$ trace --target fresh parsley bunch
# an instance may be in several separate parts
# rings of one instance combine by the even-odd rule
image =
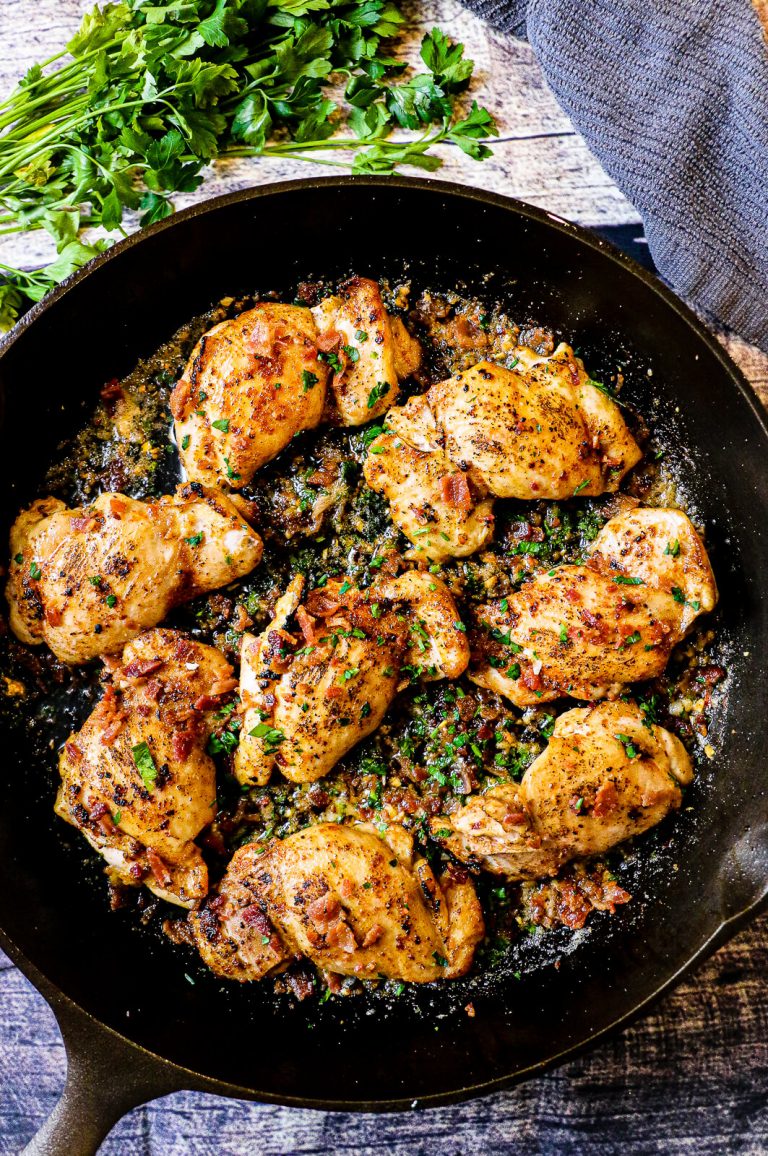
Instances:
[[[391,0],[125,0],[92,10],[64,51],[31,69],[0,107],[0,235],[42,228],[54,237],[59,257],[50,265],[32,273],[0,265],[6,279],[0,287],[0,328],[10,328],[22,309],[110,244],[104,235],[87,244],[81,237],[82,228],[121,232],[124,210],[139,211],[142,226],[173,213],[172,193],[192,191],[201,183],[203,170],[218,156],[284,156],[341,165],[357,173],[387,173],[404,164],[434,171],[441,163],[431,147],[448,140],[479,161],[491,154],[483,139],[496,132],[492,116],[475,102],[461,119],[456,98],[467,89],[473,70],[461,44],[453,44],[436,28],[422,40],[421,57],[427,71],[406,77],[406,63],[391,55],[405,19]],[[416,130],[416,137],[389,139],[396,129]]]

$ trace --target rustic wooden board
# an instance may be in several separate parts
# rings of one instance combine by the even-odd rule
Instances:
[[[252,1105],[187,1092],[132,1112],[115,1130],[102,1151],[119,1156],[228,1156],[326,1153],[332,1156],[458,1156],[479,1154],[605,1156],[613,1152],[758,1155],[768,1152],[768,1022],[764,978],[768,961],[768,920],[766,916],[740,935],[662,1003],[653,1015],[582,1059],[517,1089],[463,1105],[420,1114],[366,1117]],[[602,226],[637,223],[637,214],[601,168],[548,91],[528,45],[492,33],[455,0],[428,0],[414,5],[409,44],[415,56],[421,34],[435,22],[462,41],[478,65],[479,89],[500,124],[500,137],[492,160],[477,166],[456,149],[444,148],[445,165],[436,175],[516,196],[583,224]],[[51,1012],[28,982],[0,954],[0,1155],[16,1152],[49,1112],[62,1088],[65,1066],[63,1046]],[[29,65],[57,50],[77,24],[80,12],[92,5],[81,0],[2,0],[0,7],[0,92],[6,92]],[[230,162],[209,176],[194,200],[263,182],[289,179],[325,170],[293,161]],[[717,333],[768,405],[768,356],[729,334]],[[29,266],[50,256],[43,238],[5,239],[0,248],[0,260]],[[179,198],[179,208],[194,198]]]

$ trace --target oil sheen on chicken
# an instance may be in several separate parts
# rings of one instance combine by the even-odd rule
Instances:
[[[197,484],[186,484],[155,502],[141,502],[116,493],[101,493],[90,506],[70,509],[53,497],[40,500],[19,515],[10,532],[11,566],[6,590],[12,630],[20,640],[32,646],[45,642],[61,661],[74,664],[119,651],[127,641],[160,622],[174,606],[249,574],[262,558],[262,540],[224,495]]]
[[[681,742],[669,732],[648,722],[637,705],[617,702],[570,710],[558,717],[547,749],[529,766],[520,784],[503,784],[473,797],[455,813],[431,819],[432,834],[459,860],[515,881],[554,876],[568,860],[598,855],[659,823],[682,799],[681,786],[693,781],[691,761]]]
[[[378,727],[399,689],[416,676],[427,679],[456,678],[467,668],[469,649],[454,600],[443,583],[429,575],[410,571],[398,578],[380,580],[363,592],[342,579],[331,580],[321,589],[312,590],[302,605],[303,578],[295,577],[277,604],[273,620],[260,637],[247,634],[242,639],[240,692],[244,716],[241,740],[235,755],[234,772],[241,784],[265,784],[276,766],[285,777],[296,782],[311,782],[327,774],[342,756]]]
[[[380,416],[396,403],[400,380],[416,372],[421,361],[421,350],[417,341],[411,337],[401,320],[386,311],[378,283],[356,275],[339,286],[338,294],[323,299],[312,311],[320,332],[319,344],[326,354],[333,357],[334,370],[330,388],[334,416],[342,425],[356,426]]]
[[[717,588],[704,545],[686,514],[674,509],[637,508],[610,520],[594,540],[584,565],[564,565],[530,579],[515,594],[477,607],[472,635],[473,657],[470,679],[505,696],[518,706],[534,705],[566,695],[588,700],[617,695],[627,683],[654,678],[662,673],[674,648],[699,614],[712,610],[717,600]]]
[[[387,414],[385,433],[371,444],[364,469],[367,483],[389,499],[391,517],[413,544],[413,555],[439,562],[453,556],[464,556],[486,544],[492,535],[489,498],[564,499],[579,493],[588,496],[616,490],[625,474],[643,456],[614,401],[592,381],[569,346],[561,344],[548,359],[521,347],[511,369],[485,361],[440,383]]]
[[[143,884],[160,897],[185,907],[207,895],[208,871],[195,839],[215,816],[216,794],[215,767],[205,748],[212,729],[214,713],[237,687],[232,669],[218,649],[195,642],[172,630],[159,629],[145,632],[125,647],[120,664],[112,663],[112,677],[104,695],[79,732],[72,734],[62,750],[59,763],[61,782],[55,808],[58,816],[79,829],[107,862],[112,880],[131,885]]]
[[[198,343],[170,399],[180,457],[189,478],[212,485],[224,485],[236,490],[248,484],[258,469],[280,452],[297,432],[317,427],[323,415],[328,369],[318,356],[316,325],[309,309],[264,301],[235,318],[215,325]]]
[[[189,915],[194,937],[203,959],[216,974],[242,982],[258,980],[283,968],[297,954],[306,957],[326,973],[367,979],[390,978],[418,984],[465,975],[484,932],[482,912],[473,885],[464,872],[447,871],[438,881],[425,859],[414,859],[412,837],[401,827],[392,824],[384,835],[369,827],[326,823],[313,826],[263,848],[251,843],[236,851],[214,901]]]

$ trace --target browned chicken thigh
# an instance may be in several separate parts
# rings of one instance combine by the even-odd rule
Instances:
[[[609,520],[592,544],[585,565],[562,565],[527,582],[515,594],[477,607],[470,679],[505,696],[518,706],[534,705],[566,695],[589,700],[616,695],[626,683],[655,678],[664,670],[672,650],[699,614],[712,610],[718,598],[715,582],[704,545],[685,513],[671,509],[638,508]]]
[[[297,432],[318,426],[324,411],[328,366],[318,358],[317,331],[310,309],[264,301],[239,316],[216,325],[200,340],[170,398],[181,459],[189,479],[239,489],[248,484],[257,470],[283,450]]]
[[[208,893],[208,871],[195,839],[215,816],[216,794],[215,767],[206,750],[215,712],[237,687],[231,667],[217,649],[191,641],[174,630],[157,629],[144,633],[124,648],[121,665],[114,670],[111,684],[83,727],[66,742],[60,758],[61,783],[55,808],[60,817],[80,830],[109,865],[108,873],[117,882],[136,885],[144,882],[157,896],[187,907]]]
[[[475,947],[484,935],[482,912],[470,879],[448,871],[438,882],[425,859],[414,859],[412,837],[401,827],[391,826],[383,836],[368,827],[323,823],[271,843],[266,851],[252,843],[236,851],[214,901],[189,915],[194,937],[203,959],[215,973],[241,982],[257,980],[282,968],[297,954],[308,958],[326,973],[369,979],[386,978],[421,983],[463,975],[470,967]]]
[[[680,741],[668,731],[648,723],[638,706],[618,702],[571,710],[558,717],[547,749],[529,766],[520,784],[503,784],[473,797],[455,813],[431,819],[432,834],[460,860],[515,881],[555,875],[567,860],[600,854],[659,823],[670,810],[681,806],[681,786],[692,782],[693,774],[690,758]]]
[[[225,496],[195,483],[180,486],[175,493],[154,502],[142,502],[114,493],[101,494],[90,506],[73,509],[50,497],[36,502],[18,517],[10,533],[11,567],[6,593],[10,607],[10,626],[21,641],[33,645],[45,642],[61,661],[74,664],[115,652],[144,629],[158,624],[174,606],[250,573],[262,557],[262,541]]]
[[[265,784],[276,766],[292,782],[311,782],[327,774],[341,757],[379,725],[399,689],[415,674],[426,679],[459,677],[469,662],[469,647],[452,597],[443,583],[430,575],[411,572],[394,579],[380,580],[363,592],[340,578],[310,592],[302,605],[303,578],[295,577],[277,604],[273,620],[260,637],[245,634],[242,641],[240,693],[244,715],[241,740],[235,756],[234,772],[242,784]]]
[[[343,283],[336,295],[325,298],[312,310],[320,333],[319,343],[334,369],[330,385],[333,406],[342,425],[355,426],[380,416],[396,403],[400,380],[416,372],[421,361],[421,348],[406,330],[401,320],[386,311],[378,284],[374,281],[355,276]]]
[[[414,545],[412,554],[440,562],[452,556],[464,556],[486,544],[492,534],[489,497],[525,499],[544,498],[563,499],[577,494],[596,495],[615,490],[626,473],[642,456],[615,402],[593,383],[569,346],[561,344],[549,358],[540,358],[528,349],[519,349],[512,369],[485,361],[431,387],[428,392],[387,413],[385,432],[371,444],[363,472],[369,485],[389,498],[391,518]]]

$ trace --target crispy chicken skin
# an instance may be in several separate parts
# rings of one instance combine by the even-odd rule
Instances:
[[[528,499],[541,498],[564,499],[576,494],[595,495],[616,490],[625,474],[642,456],[616,404],[594,385],[568,345],[561,344],[548,359],[522,347],[511,370],[485,361],[440,383],[387,414],[387,431],[372,443],[364,469],[368,485],[388,496],[392,519],[420,552],[434,561],[465,555],[486,544],[492,534],[489,497]]]
[[[530,580],[511,596],[478,606],[472,637],[473,657],[470,679],[505,696],[518,706],[534,705],[566,695],[587,700],[616,696],[627,683],[658,677],[664,670],[671,652],[699,614],[712,610],[717,600],[717,589],[704,545],[687,516],[676,509],[636,509],[611,519],[593,542],[585,565],[564,565]]]
[[[240,693],[244,715],[241,740],[235,755],[234,772],[241,784],[265,784],[275,766],[292,782],[311,782],[327,774],[341,757],[379,725],[399,689],[410,681],[402,675],[403,666],[427,679],[459,677],[469,662],[469,649],[465,634],[458,629],[459,616],[454,600],[442,582],[429,575],[412,572],[377,582],[364,592],[339,579],[330,580],[325,587],[311,591],[302,605],[303,578],[295,577],[276,607],[274,619],[259,637],[246,633],[242,639]]]
[[[79,732],[70,736],[60,755],[61,784],[55,807],[58,816],[82,831],[89,843],[105,857],[111,877],[125,884],[145,883],[156,895],[186,907],[208,894],[208,872],[195,838],[214,819],[216,795],[215,768],[205,749],[212,727],[213,714],[237,686],[232,669],[217,649],[191,641],[174,630],[158,629],[144,633],[127,645],[104,695]],[[142,749],[134,756],[139,744],[146,744],[151,760]]]
[[[272,843],[266,852],[253,843],[236,851],[215,900],[189,915],[194,937],[203,959],[216,974],[243,982],[257,980],[285,966],[293,955],[305,956],[327,973],[373,980],[382,976],[420,984],[465,975],[484,932],[483,915],[472,884],[464,875],[447,872],[438,882],[425,859],[414,860],[412,837],[401,827],[391,826],[384,837],[369,827],[323,823]]]
[[[114,493],[102,493],[90,506],[71,509],[52,497],[38,501],[17,517],[10,534],[11,566],[6,590],[12,630],[21,641],[33,645],[45,642],[61,661],[74,664],[119,651],[127,641],[160,622],[174,606],[250,573],[262,557],[262,541],[223,494],[194,483],[179,486],[175,494],[145,503]]]
[[[328,369],[318,358],[317,331],[310,309],[265,301],[236,317],[214,326],[196,346],[182,376],[173,391],[170,401],[182,463],[190,479],[240,490],[252,479],[256,471],[280,452],[297,432],[317,427],[323,415]]]
[[[691,761],[679,739],[660,727],[647,725],[638,706],[616,702],[569,710],[557,719],[548,747],[529,767],[520,784],[501,785],[473,798],[455,813],[431,819],[432,834],[460,860],[515,881],[555,875],[567,860],[600,854],[659,823],[670,810],[680,807],[682,795],[680,787],[693,781]]]
[[[416,372],[421,362],[421,345],[407,332],[401,320],[386,313],[378,283],[356,275],[341,285],[337,295],[323,299],[312,311],[320,332],[319,345],[327,353],[334,353],[341,367],[332,376],[330,386],[332,402],[341,425],[356,426],[382,415],[397,400],[400,380]]]

